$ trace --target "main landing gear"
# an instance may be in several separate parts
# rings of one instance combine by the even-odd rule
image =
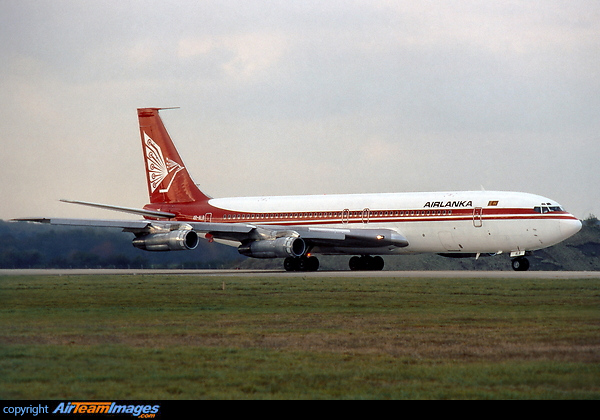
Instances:
[[[356,256],[352,257],[349,262],[349,266],[352,271],[381,271],[384,266],[384,261],[381,256],[377,256],[373,257],[368,255],[365,255],[360,257]]]
[[[512,266],[513,270],[518,271],[526,271],[529,269],[530,265],[529,261],[527,258],[523,257],[518,257],[512,260]]]
[[[352,271],[381,271],[384,267],[384,259],[380,256],[376,256],[374,257],[367,255],[359,257],[358,256],[350,257],[349,266]],[[300,257],[287,257],[284,261],[284,269],[287,271],[297,271],[302,272],[317,271],[319,267],[319,260],[313,256],[302,256]]]
[[[309,257],[305,256],[299,257],[289,257],[285,258],[284,263],[284,267],[286,271],[317,271],[319,267],[319,260],[313,256]]]

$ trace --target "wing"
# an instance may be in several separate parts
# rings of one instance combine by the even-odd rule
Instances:
[[[408,240],[397,231],[390,229],[332,228],[301,226],[281,226],[234,223],[189,222],[177,221],[143,220],[132,221],[128,220],[84,219],[15,219],[22,221],[29,221],[59,225],[103,227],[112,227],[121,228],[125,231],[134,233],[138,237],[159,232],[182,230],[186,231],[193,230],[198,233],[203,233],[207,239],[218,239],[239,242],[244,245],[254,241],[271,240],[276,240],[284,237],[301,238],[309,248],[318,247],[322,249],[333,248],[372,248],[389,246],[396,247],[408,247]],[[140,209],[72,200],[62,200],[64,202],[129,213],[154,218],[172,218],[176,214],[154,210]]]
[[[317,246],[321,248],[336,247],[359,247],[363,248],[391,246],[398,247],[408,247],[408,240],[401,234],[391,229],[324,228],[320,227],[260,225],[237,223],[217,223],[173,221],[96,219],[50,218],[19,218],[12,221],[32,222],[66,226],[99,227],[120,228],[127,232],[131,232],[138,236],[154,234],[162,232],[185,231],[193,231],[203,234],[206,238],[240,242],[242,244],[258,241],[272,241],[282,238],[301,238],[309,246]]]

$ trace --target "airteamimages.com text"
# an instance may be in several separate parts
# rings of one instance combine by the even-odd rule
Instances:
[[[26,416],[28,417],[46,414],[59,415],[79,415],[83,414],[92,415],[102,415],[106,414],[111,415],[129,415],[138,418],[155,418],[160,412],[161,405],[155,404],[133,404],[113,402],[60,402],[52,404],[40,404],[18,405],[15,401],[13,405],[7,405],[2,408],[3,415]]]

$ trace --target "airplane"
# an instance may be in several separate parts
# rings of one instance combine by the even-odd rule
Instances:
[[[555,245],[577,233],[583,224],[555,201],[542,196],[520,192],[494,191],[464,191],[272,196],[225,198],[213,198],[205,194],[191,177],[160,117],[159,111],[169,108],[137,108],[150,203],[140,208],[134,208],[72,200],[61,201],[144,216],[140,220],[41,218],[22,218],[13,220],[74,226],[115,227],[134,234],[132,245],[142,250],[159,252],[195,249],[201,238],[237,247],[240,254],[256,258],[283,258],[283,268],[288,271],[316,271],[319,267],[318,255],[350,255],[349,266],[350,270],[381,270],[385,267],[382,255],[433,253],[452,258],[475,258],[509,253],[515,271],[527,271],[530,266],[527,256],[534,251]]]

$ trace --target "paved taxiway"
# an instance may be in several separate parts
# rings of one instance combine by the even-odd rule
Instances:
[[[1,269],[0,276],[15,275],[186,275],[209,276],[270,277],[281,276],[311,278],[344,277],[380,278],[384,277],[391,278],[500,278],[570,279],[600,279],[600,271],[529,271],[525,272],[505,271],[462,271],[458,270],[444,271],[330,271],[304,272],[288,272],[281,270],[214,270],[210,269],[190,270],[182,269],[178,270],[168,269],[17,269],[13,270]]]

